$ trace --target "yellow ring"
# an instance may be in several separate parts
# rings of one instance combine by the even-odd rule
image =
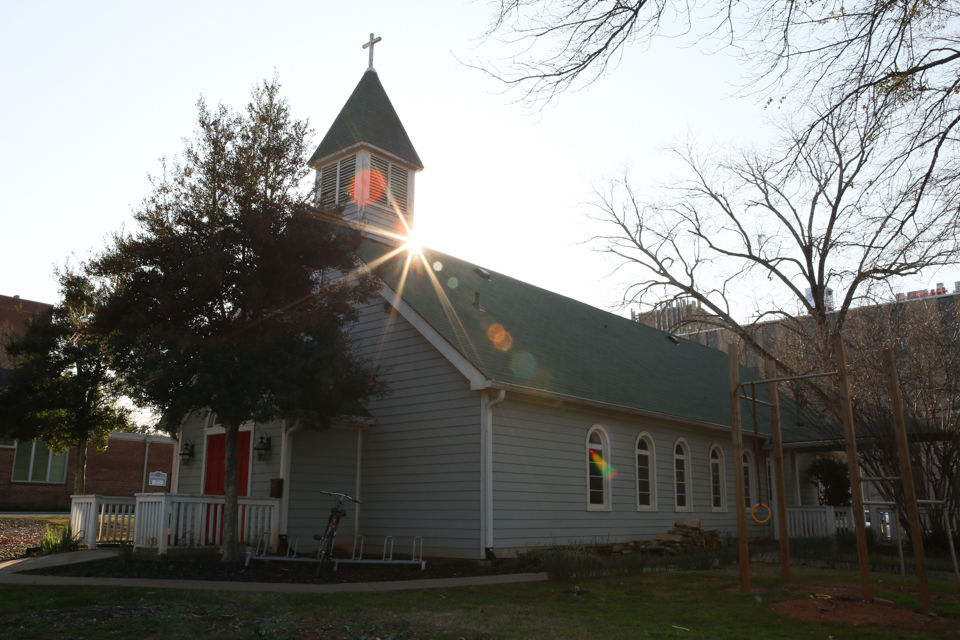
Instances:
[[[751,516],[756,523],[761,524],[765,524],[770,521],[771,515],[771,511],[770,507],[762,503],[758,503],[751,508]],[[758,508],[762,508],[766,510],[766,517],[762,520],[757,517],[756,512]]]

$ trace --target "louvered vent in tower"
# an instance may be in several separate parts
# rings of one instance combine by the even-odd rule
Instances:
[[[386,184],[388,179],[390,163],[386,160],[377,156],[371,155],[371,168],[376,171],[379,172],[383,179],[383,183]]]
[[[383,197],[377,200],[376,204],[396,210],[403,214],[408,213],[408,169],[371,154],[371,169],[379,173],[383,179],[383,183],[386,187]]]
[[[391,203],[399,212],[406,214],[408,206],[408,171],[404,168],[397,165],[390,164],[389,191]]]
[[[351,189],[356,170],[356,156],[352,155],[343,159],[339,162],[340,166],[338,180],[338,196],[337,203],[343,205],[349,203],[351,198]]]
[[[321,168],[320,176],[320,200],[319,204],[321,208],[328,209],[333,208],[336,204],[336,194],[338,163],[332,163]]]
[[[320,186],[320,207],[325,208],[332,208],[338,205],[346,204],[350,202],[351,195],[350,191],[355,173],[356,165],[356,155],[351,155],[337,162],[331,163],[321,168],[319,180]]]

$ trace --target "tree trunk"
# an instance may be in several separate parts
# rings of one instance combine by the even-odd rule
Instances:
[[[240,551],[238,535],[238,446],[239,424],[225,423],[224,494],[225,502],[223,516],[223,525],[222,562],[240,562]]]
[[[75,473],[74,492],[75,495],[83,495],[85,492],[85,479],[87,459],[88,438],[82,437],[77,444],[78,454],[76,469]]]

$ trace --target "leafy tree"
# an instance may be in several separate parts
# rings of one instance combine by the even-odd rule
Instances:
[[[68,269],[59,274],[62,300],[56,305],[31,321],[24,335],[9,342],[6,349],[17,363],[10,377],[9,385],[0,391],[0,430],[4,435],[26,441],[38,439],[55,452],[62,452],[74,444],[79,451],[73,490],[78,494],[84,493],[88,442],[104,449],[111,431],[130,429],[129,411],[120,405],[121,389],[109,366],[108,353],[103,341],[92,329],[93,316],[102,301],[102,292],[83,276]]]
[[[137,401],[162,415],[167,430],[176,431],[182,418],[193,410],[209,407],[226,426],[224,561],[239,559],[237,539],[238,431],[243,421],[285,419],[316,427],[327,426],[334,417],[353,411],[358,401],[383,391],[373,369],[353,355],[345,329],[355,316],[355,307],[374,292],[373,279],[356,269],[359,234],[332,224],[309,205],[314,192],[302,186],[306,177],[307,123],[292,119],[275,80],[256,87],[244,113],[235,113],[223,106],[212,111],[200,100],[196,135],[187,142],[180,161],[168,167],[134,217],[140,228],[135,234],[116,236],[112,247],[90,264],[91,273],[111,283],[112,293],[98,320],[101,330],[110,334],[117,367]]]
[[[850,480],[847,465],[843,460],[832,457],[819,457],[809,466],[806,472],[808,480],[818,485],[819,491],[819,501],[820,505],[841,506],[849,506],[851,498]]]

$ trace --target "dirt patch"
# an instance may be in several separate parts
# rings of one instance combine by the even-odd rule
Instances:
[[[778,615],[801,621],[841,624],[856,626],[865,625],[875,625],[919,631],[938,629],[948,625],[960,628],[956,623],[918,613],[887,604],[840,598],[825,598],[809,597],[805,599],[783,601],[772,604],[770,608]]]
[[[48,526],[52,526],[50,521],[37,518],[0,517],[0,562],[26,557],[28,549],[37,548]]]

